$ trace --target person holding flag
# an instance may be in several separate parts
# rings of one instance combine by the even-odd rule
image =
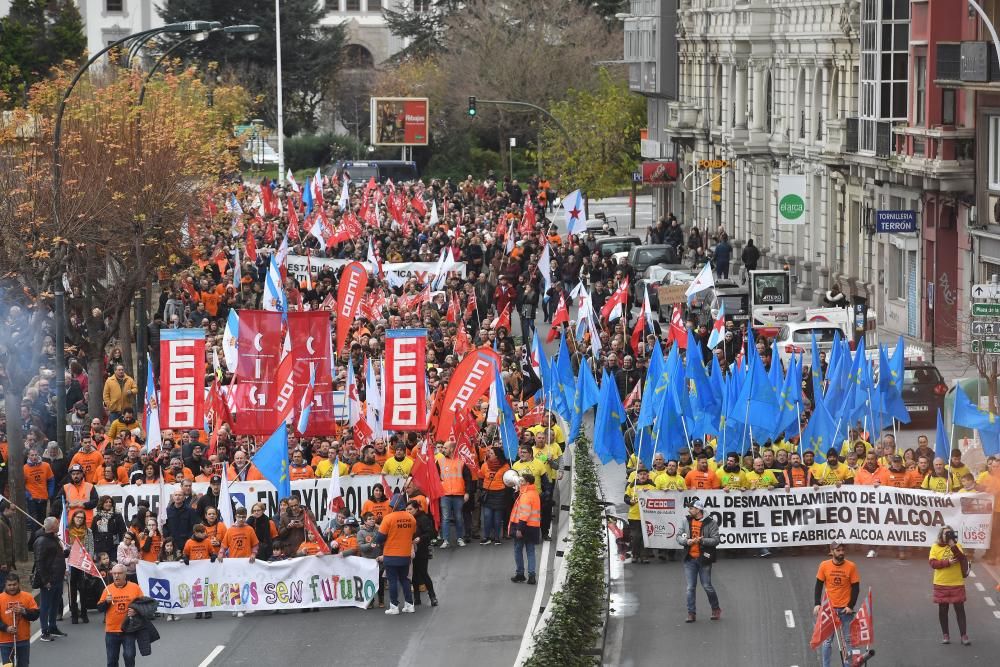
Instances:
[[[0,595],[0,661],[5,665],[16,663],[17,667],[29,667],[31,622],[39,618],[39,607],[31,593],[22,591],[18,573],[8,572],[5,577],[4,590]]]
[[[820,615],[826,606],[833,609],[832,632],[825,631],[821,649],[822,667],[831,667],[831,659],[833,636],[836,635],[840,643],[841,657],[840,663],[845,667],[850,667],[850,633],[841,631],[850,625],[854,615],[854,609],[860,593],[860,576],[854,563],[846,559],[846,551],[844,545],[834,540],[830,546],[831,558],[822,562],[818,568],[814,590],[814,608],[813,613],[817,618],[817,628],[827,615]]]

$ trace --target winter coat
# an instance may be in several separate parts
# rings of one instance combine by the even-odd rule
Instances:
[[[151,652],[151,644],[161,638],[152,621],[158,610],[158,602],[146,596],[133,600],[129,606],[137,611],[137,615],[130,617],[126,617],[122,627],[122,632],[135,635],[138,652],[143,656],[149,656]]]
[[[39,529],[36,534],[33,545],[36,579],[33,584],[37,583],[39,588],[51,583],[60,585],[65,576],[66,566],[66,556],[69,551],[63,548],[55,534],[45,532],[44,529]]]
[[[426,512],[420,511],[415,516],[417,523],[417,529],[415,537],[419,537],[420,541],[416,544],[415,555],[414,557],[418,559],[428,559],[432,557],[430,551],[431,542],[437,537],[437,531],[434,522],[433,517]]]

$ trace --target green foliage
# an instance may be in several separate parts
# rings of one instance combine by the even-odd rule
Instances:
[[[645,99],[630,91],[626,81],[615,78],[602,68],[597,86],[591,89],[570,91],[566,99],[553,105],[551,113],[564,126],[574,145],[569,146],[562,132],[553,127],[546,127],[543,137],[543,145],[548,149],[545,163],[559,165],[558,179],[564,190],[569,191],[579,187],[587,197],[596,198],[611,196],[620,190],[629,187],[631,176],[640,158],[640,131],[646,124]]]
[[[0,20],[0,100],[4,100],[6,106],[23,103],[31,86],[47,77],[53,66],[59,65],[66,60],[79,60],[85,51],[86,43],[81,16],[72,0],[13,0],[8,15]]]
[[[397,61],[413,57],[423,58],[439,52],[444,49],[444,38],[447,18],[462,5],[458,0],[429,0],[429,11],[418,11],[408,2],[398,11],[387,8],[383,8],[383,15],[391,33],[407,42],[407,46],[393,57]]]
[[[596,656],[581,655],[582,651],[594,646],[599,636],[606,595],[604,575],[605,544],[602,507],[597,494],[598,478],[596,466],[592,458],[589,441],[582,435],[576,441],[574,455],[574,488],[571,513],[573,524],[571,535],[572,545],[566,557],[567,577],[563,589],[552,596],[550,603],[552,613],[547,624],[537,635],[533,655],[524,663],[528,667],[549,667],[553,665],[564,667],[592,667],[600,663]]]
[[[286,165],[293,170],[306,169],[321,167],[337,160],[362,158],[367,155],[366,150],[366,145],[360,143],[352,136],[327,133],[315,135],[306,135],[285,140],[283,146]]]
[[[164,0],[159,13],[166,23],[194,20],[217,20],[224,25],[255,24],[262,28],[256,41],[248,42],[216,34],[201,42],[188,42],[174,54],[198,62],[217,62],[221,74],[233,77],[256,98],[254,114],[266,121],[269,126],[276,127],[275,28],[275,2],[271,0]],[[283,101],[287,135],[295,134],[289,129],[316,132],[319,108],[328,99],[343,60],[344,26],[320,26],[320,20],[326,13],[322,3],[311,0],[282,0],[281,5],[282,76]],[[186,35],[162,38],[165,49]]]

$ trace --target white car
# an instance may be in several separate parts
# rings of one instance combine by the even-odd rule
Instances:
[[[792,356],[802,353],[805,355],[803,362],[806,366],[812,364],[811,353],[813,336],[815,335],[819,351],[829,354],[838,331],[841,339],[845,339],[845,332],[838,325],[822,322],[803,322],[781,325],[776,338],[779,357],[786,368]]]
[[[243,155],[245,161],[257,165],[279,164],[279,157],[277,151],[269,144],[265,142],[252,141],[244,144]]]

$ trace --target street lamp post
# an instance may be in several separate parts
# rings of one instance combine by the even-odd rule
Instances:
[[[135,33],[113,41],[94,55],[77,71],[60,99],[56,114],[53,138],[52,161],[52,214],[55,227],[58,231],[60,224],[60,212],[62,176],[60,151],[62,134],[62,126],[67,100],[84,73],[107,52],[132,40],[144,40],[158,34],[167,33],[195,33],[208,31],[219,26],[219,22],[199,21],[189,21],[165,25],[161,27]],[[54,302],[56,334],[57,343],[55,353],[56,374],[55,387],[57,402],[57,434],[61,445],[65,447],[66,405],[65,368],[65,345],[57,344],[60,340],[64,341],[65,331],[65,309],[64,298],[61,294],[61,275],[56,280],[56,297]]]

